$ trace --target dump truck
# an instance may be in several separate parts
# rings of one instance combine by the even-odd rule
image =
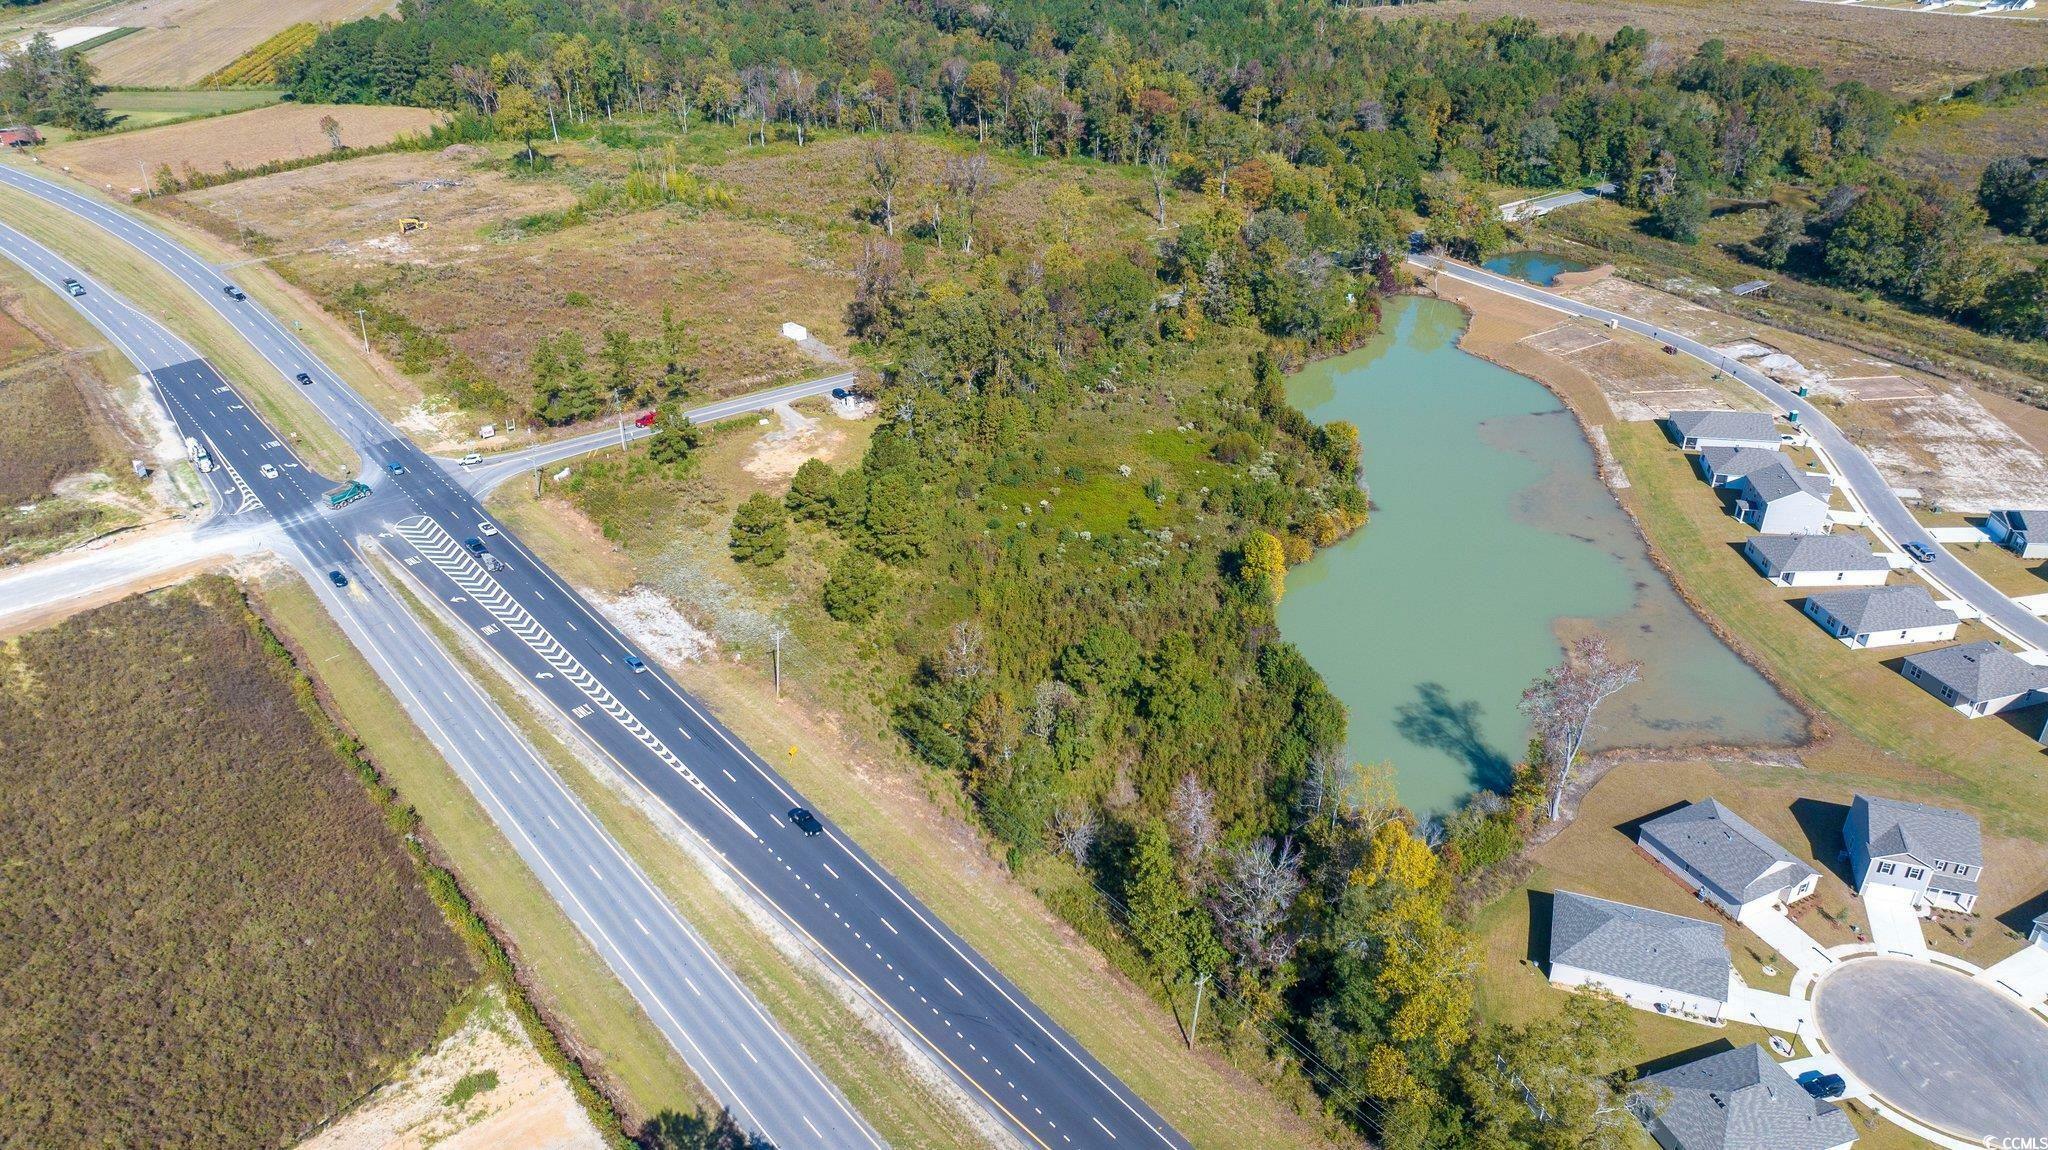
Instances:
[[[325,498],[327,505],[331,508],[339,508],[369,495],[372,491],[369,486],[359,481],[352,481],[326,493]]]
[[[211,472],[214,468],[214,462],[208,450],[194,437],[186,437],[185,444],[189,459],[200,472]]]

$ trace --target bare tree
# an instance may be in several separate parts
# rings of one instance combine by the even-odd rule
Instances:
[[[1086,866],[1099,835],[1100,823],[1093,809],[1084,808],[1063,808],[1056,812],[1053,819],[1052,833],[1058,849],[1078,866]]]
[[[985,633],[978,620],[969,619],[953,624],[940,657],[940,674],[947,682],[956,682],[980,678],[990,674],[992,667],[987,651]]]
[[[1155,216],[1158,227],[1164,229],[1167,225],[1166,202],[1165,193],[1170,176],[1170,171],[1167,152],[1163,144],[1156,143],[1146,151],[1145,161],[1155,198]]]
[[[1214,849],[1218,835],[1213,794],[1192,772],[1184,773],[1176,785],[1170,802],[1169,823],[1175,844],[1183,863],[1183,881],[1191,888],[1199,887],[1206,878],[1210,868],[1209,856]]]
[[[949,196],[958,204],[963,221],[962,253],[971,252],[975,217],[981,202],[993,185],[993,172],[986,154],[978,152],[968,156],[949,158],[944,165],[941,182]]]
[[[864,178],[880,199],[886,235],[894,237],[896,190],[907,176],[910,164],[910,149],[902,136],[889,134],[869,142],[865,150],[862,169]]]
[[[484,69],[462,64],[456,64],[451,67],[451,80],[475,105],[480,114],[489,115],[496,111],[497,86],[490,73]]]
[[[319,126],[330,142],[331,148],[336,151],[343,150],[342,126],[336,118],[330,114],[322,116],[319,122]]]
[[[1523,694],[1519,709],[1530,718],[1536,736],[1541,742],[1551,777],[1552,796],[1548,816],[1556,821],[1573,767],[1591,731],[1597,710],[1604,701],[1639,680],[1642,666],[1637,662],[1615,663],[1604,639],[1587,635],[1572,642],[1561,662],[1549,670]]]
[[[894,240],[869,238],[855,262],[856,294],[848,309],[849,324],[854,334],[863,338],[886,333],[893,324],[895,302],[905,277],[901,247]]]
[[[781,112],[796,127],[798,147],[805,147],[807,127],[816,113],[817,82],[794,68],[780,66],[775,73],[775,101]]]
[[[1224,943],[1244,967],[1268,972],[1287,960],[1298,940],[1281,928],[1302,886],[1300,850],[1289,841],[1277,845],[1267,837],[1225,853],[1211,908]]]
[[[1049,738],[1063,716],[1079,708],[1081,704],[1080,696],[1066,682],[1056,679],[1049,679],[1038,684],[1033,690],[1031,718],[1028,727],[1031,733],[1042,738]]]

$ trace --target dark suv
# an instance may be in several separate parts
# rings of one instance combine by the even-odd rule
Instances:
[[[823,827],[811,812],[804,808],[793,808],[789,813],[789,817],[793,824],[807,836],[817,836],[823,832]]]
[[[1797,1076],[1799,1085],[1815,1098],[1826,1100],[1839,1098],[1846,1092],[1846,1081],[1841,1075],[1824,1073],[1818,1070],[1809,1070]]]

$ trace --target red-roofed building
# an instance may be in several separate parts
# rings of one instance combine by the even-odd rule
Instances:
[[[0,128],[0,146],[18,148],[41,144],[44,140],[32,126],[16,126],[12,127]]]

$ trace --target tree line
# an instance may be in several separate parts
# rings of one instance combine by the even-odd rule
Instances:
[[[58,50],[48,33],[38,32],[19,50],[6,56],[0,71],[0,120],[8,124],[48,124],[71,129],[92,130],[106,127],[110,119],[93,101],[97,93],[92,68],[79,50]]]

